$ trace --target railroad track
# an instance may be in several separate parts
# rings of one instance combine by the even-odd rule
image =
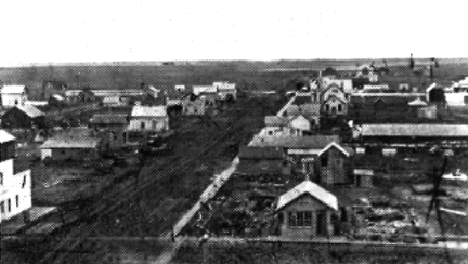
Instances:
[[[123,185],[117,185],[121,187],[113,188],[107,192],[89,207],[82,215],[81,220],[92,221],[96,216],[108,214],[120,208],[125,202],[129,201],[137,196],[141,193],[151,190],[151,187],[158,183],[160,177],[152,177],[147,181],[142,183],[136,188],[128,188]],[[167,167],[158,173],[158,175],[170,174],[177,171],[186,172],[189,168],[190,164],[198,160],[205,160],[209,154],[217,156],[222,149],[219,149],[213,153],[209,153],[216,145],[234,135],[235,132],[242,129],[242,124],[238,121],[220,133],[216,139],[202,148],[199,152],[191,155],[181,155],[179,160],[180,164],[176,167],[165,166]],[[72,232],[68,234],[59,243],[54,246],[54,250],[47,253],[43,258],[40,263],[49,263],[54,262],[61,263],[61,259],[54,259],[56,256],[55,252],[66,253],[66,250],[77,248],[93,230],[85,223],[80,223]],[[68,239],[66,238],[79,238],[77,239]]]

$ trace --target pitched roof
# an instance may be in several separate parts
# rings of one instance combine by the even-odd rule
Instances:
[[[192,88],[193,92],[198,95],[199,94],[211,94],[209,93],[217,94],[218,90],[217,87],[216,87],[212,85],[193,85]]]
[[[238,158],[243,159],[280,159],[284,158],[284,151],[282,148],[276,147],[264,147],[246,146],[242,146],[239,150]]]
[[[468,137],[468,125],[462,124],[363,124],[362,127],[362,135],[365,136],[425,136],[442,137],[446,136],[457,137]]]
[[[309,195],[325,204],[328,207],[335,210],[338,210],[338,201],[336,197],[332,194],[320,186],[310,181],[304,181],[295,187],[289,190],[279,198],[277,205],[276,210],[280,210],[296,199],[303,195]]]
[[[95,124],[99,123],[104,124],[127,124],[128,122],[128,116],[126,115],[119,115],[115,114],[111,115],[100,114],[96,114],[88,121],[91,123]]]
[[[7,132],[3,130],[0,130],[0,143],[3,143],[13,141],[15,140],[15,137]]]
[[[44,113],[40,110],[34,106],[32,105],[27,105],[21,106],[17,105],[16,108],[24,112],[25,114],[31,118],[36,118],[42,116],[44,116]]]
[[[289,135],[281,135],[279,136],[258,136],[253,139],[249,146],[260,146],[258,147],[272,146],[288,148],[305,149],[322,149],[332,142],[339,142],[339,137],[336,135],[315,135],[311,136]]]
[[[26,86],[24,85],[4,85],[2,89],[0,91],[1,94],[21,94],[25,92]]]
[[[303,116],[301,115],[299,115],[291,120],[290,123],[290,127],[297,129],[309,131],[311,129],[311,125],[310,121]]]
[[[409,102],[408,105],[413,106],[427,106],[428,104],[424,101],[422,101],[419,97],[413,101]]]
[[[134,117],[163,117],[167,116],[166,106],[134,106],[132,109],[131,116]]]
[[[65,97],[63,95],[57,94],[53,94],[52,96],[55,100],[60,101],[65,101]]]
[[[91,129],[78,128],[64,131],[52,137],[42,144],[41,148],[49,149],[58,148],[97,148],[100,142],[100,139],[94,136]]]
[[[265,116],[264,120],[265,126],[270,127],[285,126],[288,122],[288,120],[286,118],[277,116]]]
[[[318,156],[320,156],[326,152],[326,151],[332,147],[334,147],[336,148],[342,153],[346,156],[349,157],[351,154],[350,150],[346,148],[341,147],[340,145],[335,142],[332,142],[329,144],[321,150],[318,154]]]

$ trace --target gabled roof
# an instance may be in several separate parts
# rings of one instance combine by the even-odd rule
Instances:
[[[413,101],[412,101],[407,104],[410,106],[427,106],[428,104],[424,101],[422,101],[419,97]]]
[[[315,135],[311,136],[289,135],[281,135],[277,136],[261,136],[255,137],[249,145],[252,146],[258,146],[262,147],[269,146],[273,146],[294,149],[322,149],[332,142],[339,142],[339,137],[336,135]]]
[[[0,143],[4,143],[8,142],[15,141],[15,137],[7,132],[3,130],[0,130]]]
[[[134,117],[166,117],[167,115],[166,107],[164,106],[134,106],[132,109],[131,116]]]
[[[61,148],[97,148],[100,142],[100,139],[94,136],[92,129],[80,128],[74,128],[60,133],[52,137],[42,144],[41,148],[46,149]]]
[[[290,203],[303,195],[309,195],[314,198],[321,202],[331,209],[338,210],[338,201],[336,197],[332,194],[320,186],[310,181],[304,181],[292,189],[289,190],[279,198],[276,209],[276,211],[280,210],[287,206]]]
[[[443,137],[447,136],[452,137],[468,137],[468,125],[464,124],[363,124],[361,130],[363,136],[420,136]]]
[[[55,100],[60,101],[65,101],[65,97],[62,95],[58,94],[54,94],[50,96],[53,97]]]
[[[44,116],[44,113],[40,110],[34,106],[32,105],[27,105],[21,106],[17,105],[16,108],[25,113],[28,117],[32,118],[36,118],[42,116]]]
[[[352,155],[351,154],[350,151],[342,147],[338,144],[336,142],[332,142],[329,144],[318,153],[318,156],[320,156],[326,152],[326,151],[332,147],[334,147],[338,149],[341,153],[348,157]]]
[[[239,153],[238,155],[239,159],[283,159],[285,155],[283,149],[279,147],[263,147],[247,146],[243,146],[239,149]]]
[[[334,95],[332,95],[328,97],[326,101],[325,99],[325,102],[323,102],[324,104],[328,102],[333,100],[337,100],[341,102],[342,103],[347,103],[341,99],[341,98]]]
[[[286,118],[277,116],[265,116],[264,121],[266,127],[276,127],[285,126],[288,122],[288,120]]]
[[[216,87],[212,85],[193,85],[192,88],[194,93],[197,94],[211,94],[209,93],[217,94],[218,91],[217,87]]]
[[[26,86],[24,85],[4,85],[2,89],[0,91],[1,94],[21,94],[25,92],[26,88]]]
[[[311,125],[310,121],[303,116],[301,114],[290,121],[290,127],[297,129],[308,131],[311,129]]]

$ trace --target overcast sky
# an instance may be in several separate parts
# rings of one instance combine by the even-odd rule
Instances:
[[[238,59],[261,60],[288,59],[375,57],[406,57],[413,53],[418,57],[468,57],[468,34],[467,5],[462,1],[399,1],[324,1],[256,1],[252,0],[242,1],[135,1],[99,1],[95,0],[63,1],[36,0],[28,1],[1,1],[0,26],[0,66],[7,66],[36,63],[101,62],[128,61],[154,61],[216,59]]]

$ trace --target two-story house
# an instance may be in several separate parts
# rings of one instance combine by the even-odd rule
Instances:
[[[25,85],[4,85],[2,89],[1,87],[0,93],[1,97],[1,102],[3,107],[13,107],[17,105],[21,106],[25,105],[25,103],[27,100],[27,89]]]
[[[346,93],[342,87],[335,83],[331,83],[331,84],[321,92],[322,100],[322,110],[325,115],[330,116],[343,116],[347,115],[348,109],[348,103],[350,98],[350,94]]]
[[[18,214],[31,208],[31,184],[30,171],[28,170],[17,173],[14,170],[15,148],[15,137],[1,129],[0,132],[0,222],[7,220]]]
[[[151,133],[164,132],[169,130],[169,117],[166,110],[166,106],[147,106],[135,105],[132,109],[130,117],[130,121],[129,125],[128,130],[135,131]]]

